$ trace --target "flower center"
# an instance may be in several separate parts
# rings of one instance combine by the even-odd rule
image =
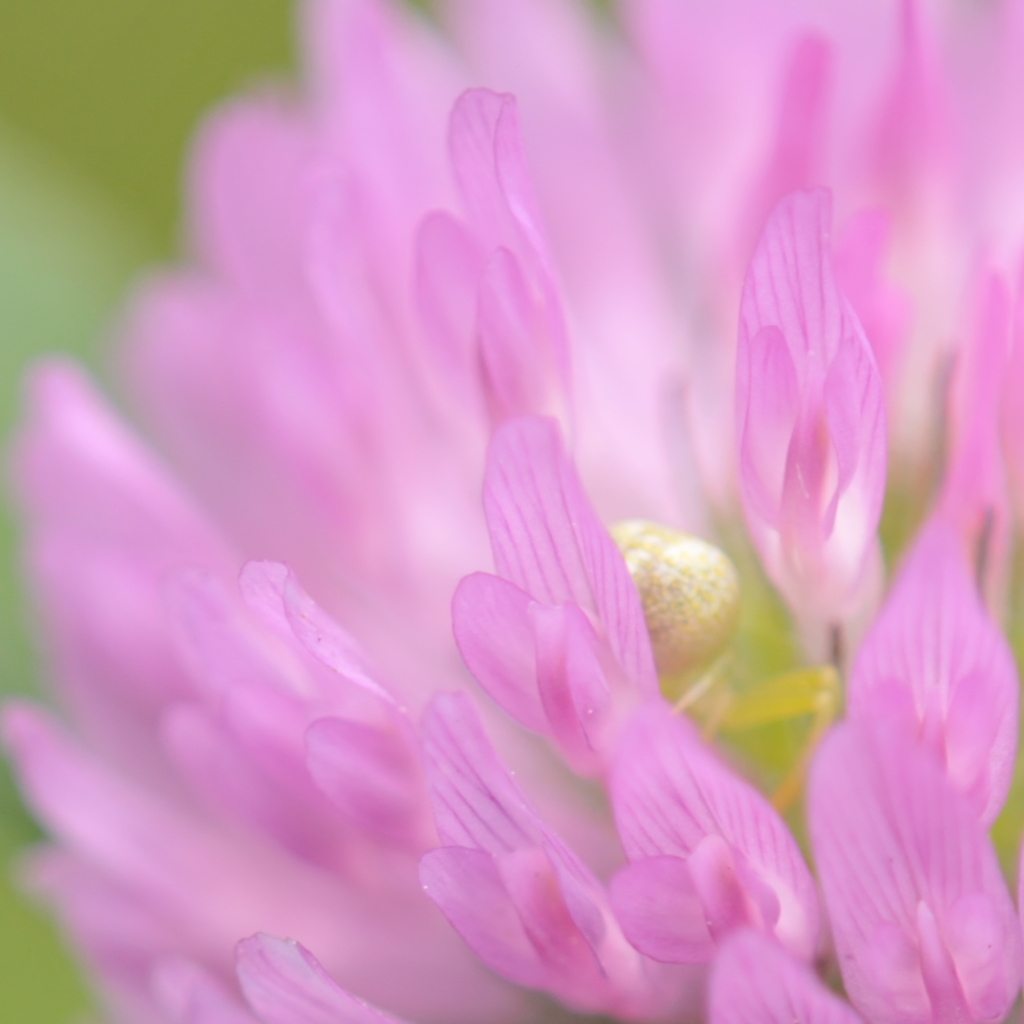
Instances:
[[[613,525],[611,532],[622,553],[639,592],[659,674],[666,690],[680,688],[705,672],[724,651],[737,626],[740,606],[739,576],[731,560],[719,549],[703,540],[649,521],[629,520]]]

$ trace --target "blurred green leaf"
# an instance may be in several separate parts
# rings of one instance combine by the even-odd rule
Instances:
[[[18,417],[18,385],[26,364],[43,351],[68,351],[90,361],[105,322],[135,269],[150,250],[122,219],[101,204],[67,174],[59,174],[0,125],[0,430],[9,437]],[[21,804],[6,765],[0,764],[0,863],[5,867],[0,882],[0,986],[3,1021],[56,1024],[81,1017],[90,1004],[77,972],[48,916],[17,890],[7,869],[20,849],[41,835]],[[23,590],[17,573],[17,542],[14,516],[5,503],[0,518],[0,694],[35,690],[35,674]]]
[[[262,78],[286,71],[290,67],[296,3],[286,0],[33,0],[0,3],[0,115],[24,134],[42,143],[55,158],[76,168],[79,175],[151,228],[164,253],[173,252],[185,149],[200,117],[216,102]]]

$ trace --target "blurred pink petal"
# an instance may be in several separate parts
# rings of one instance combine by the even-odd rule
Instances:
[[[240,942],[237,953],[239,980],[246,997],[263,1024],[395,1024],[396,1019],[351,996],[331,979],[312,955],[296,942],[258,935]]]
[[[737,933],[724,944],[714,964],[710,988],[708,1018],[710,1024],[791,1024],[795,1021],[805,1024],[859,1024],[860,1018],[843,1002],[834,995],[802,964],[795,961],[768,938],[748,929]]]
[[[956,531],[938,517],[927,524],[904,563],[885,606],[859,650],[849,683],[848,704],[850,718],[889,729],[904,742],[916,742],[936,756],[954,787],[968,796],[982,824],[991,825],[1001,809],[1011,782],[1017,749],[1019,682],[1011,649],[981,602],[967,557]]]
[[[923,752],[883,732],[875,736],[860,725],[848,724],[836,728],[820,750],[812,773],[809,800],[812,839],[845,986],[854,1005],[872,1021],[1001,1020],[1015,999],[1021,982],[1021,928],[989,840],[977,823],[974,810],[950,785],[940,768]]]

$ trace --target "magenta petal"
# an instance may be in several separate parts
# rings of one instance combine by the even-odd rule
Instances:
[[[257,1019],[240,1006],[219,981],[201,968],[187,961],[169,961],[159,965],[155,971],[154,986],[162,1008],[169,1016],[173,1024],[258,1024]]]
[[[335,983],[311,954],[295,941],[278,939],[265,935],[256,935],[239,943],[237,950],[237,968],[239,980],[245,996],[264,1024],[394,1024],[396,1019],[355,998]]]
[[[479,383],[475,361],[474,334],[476,319],[477,291],[476,284],[483,270],[484,254],[468,229],[449,213],[434,211],[423,220],[417,234],[416,265],[416,294],[419,313],[438,365],[452,389],[470,404],[478,401]]]
[[[679,997],[673,977],[642,957],[628,944],[611,914],[604,891],[592,873],[529,804],[493,750],[467,695],[455,694],[435,697],[423,721],[425,762],[443,848],[429,852],[421,861],[421,877],[426,891],[480,958],[495,970],[525,985],[545,989],[579,1010],[645,1016],[660,1012]]]
[[[883,1024],[912,1019],[931,1021],[953,1019],[994,1020],[1003,1017],[1016,997],[1021,981],[1021,929],[992,848],[969,803],[951,787],[940,767],[924,752],[889,733],[872,734],[850,722],[835,729],[820,750],[810,779],[809,808],[812,839],[845,985],[851,999],[866,1017]],[[980,947],[970,940],[971,933],[988,936]]]
[[[484,963],[512,981],[531,987],[544,987],[545,974],[514,905],[507,892],[494,858],[479,850],[456,847],[445,847],[428,852],[420,862],[420,876],[425,893],[437,903],[456,930]]]
[[[653,692],[656,686],[653,657],[638,595],[620,552],[596,515],[573,468],[562,449],[556,424],[548,419],[526,418],[506,423],[495,435],[489,455],[483,496],[497,571],[542,603],[554,605],[572,602],[595,614],[604,626],[610,645],[632,685],[644,692]]]
[[[824,409],[837,465],[835,491],[824,525],[828,533],[835,532],[855,560],[874,533],[880,514],[885,491],[887,450],[885,406],[881,380],[873,355],[861,336],[847,334],[842,340],[826,376],[824,387]]]
[[[613,774],[611,788],[616,821],[628,858],[634,862],[667,855],[687,860],[699,854],[699,861],[713,854],[701,867],[700,878],[691,875],[710,921],[720,921],[718,939],[731,916],[734,924],[758,922],[801,958],[809,960],[817,950],[819,935],[819,907],[814,883],[793,838],[777,813],[757,791],[733,774],[705,744],[693,726],[661,704],[652,704],[638,713],[623,739]],[[723,889],[715,880],[721,873],[714,865],[723,859],[710,843],[728,850],[735,878]],[[739,898],[744,905],[742,913],[726,909]]]
[[[529,614],[533,599],[518,587],[502,578],[483,573],[474,573],[461,581],[454,595],[452,606],[453,630],[460,652],[468,667],[485,691],[509,714],[526,727],[541,733],[549,733],[546,715],[537,690],[537,675],[534,636]]]
[[[307,764],[311,775],[323,792],[346,817],[360,828],[389,840],[415,846],[425,839],[425,826],[422,820],[425,794],[415,752],[407,738],[396,731],[338,718],[320,718],[306,730]]]
[[[564,605],[553,608],[536,604],[530,609],[537,654],[537,687],[552,734],[578,771],[596,773],[601,767],[602,732],[611,691],[601,661],[600,640],[586,616],[576,605]]]
[[[807,967],[788,956],[781,947],[759,932],[746,930],[737,933],[724,944],[715,962],[711,977],[708,1016],[709,1024],[861,1024],[860,1018],[848,1005],[833,995]]]
[[[876,534],[886,476],[884,396],[877,366],[856,314],[837,286],[828,248],[832,197],[824,190],[793,193],[780,201],[769,218],[748,269],[743,290],[736,368],[736,411],[741,460],[741,485],[747,519],[770,576],[799,614],[807,634],[852,617],[869,601],[878,558]]]
[[[459,98],[452,113],[449,138],[452,161],[461,194],[473,224],[484,234],[491,246],[525,244],[539,255],[546,250],[539,228],[540,221],[521,145],[515,97],[482,89],[473,89],[466,92]]]
[[[613,878],[610,889],[612,907],[629,941],[646,955],[665,963],[707,963],[713,958],[716,947],[705,920],[704,908],[695,888],[685,861],[677,857],[663,856],[642,859],[624,867]]]
[[[548,314],[533,293],[516,256],[506,248],[499,248],[491,255],[479,284],[476,329],[487,404],[495,423],[519,415],[557,413],[560,399],[558,383],[557,342],[558,324],[549,322]]]
[[[740,429],[740,457],[744,492],[757,516],[772,526],[778,526],[786,461],[799,407],[799,383],[793,361],[784,337],[778,328],[771,326],[762,329],[752,340],[747,350],[750,378],[760,383],[750,391],[750,397]]]
[[[892,394],[898,394],[895,387],[907,341],[911,310],[908,296],[889,282],[885,275],[885,263],[889,254],[892,232],[892,219],[886,211],[870,210],[853,217],[846,225],[838,242],[835,256],[836,274],[842,291],[846,295],[860,320],[875,357],[884,386]]]
[[[501,762],[485,734],[477,712],[468,696],[460,693],[436,696],[425,713],[423,722],[424,760],[440,840],[443,845],[471,847],[496,855],[541,841],[542,832],[533,811]]]
[[[960,536],[940,519],[933,519],[924,529],[902,567],[887,602],[860,649],[849,683],[850,717],[866,722],[885,722],[908,741],[919,740],[938,755],[953,785],[969,796],[983,825],[991,823],[999,813],[1010,785],[1017,746],[1019,685],[1014,658],[1001,632],[981,602]],[[914,714],[891,715],[893,686],[904,689]]]

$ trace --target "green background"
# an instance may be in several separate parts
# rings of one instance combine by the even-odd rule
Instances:
[[[292,63],[294,5],[286,0],[0,0],[0,430],[6,440],[18,420],[19,382],[24,365],[42,352],[71,351],[102,371],[105,328],[134,275],[146,264],[173,257],[177,249],[182,174],[190,137],[202,113],[221,98],[260,81],[287,73]],[[87,991],[46,917],[7,880],[0,882],[0,1024],[60,1024],[94,1019]],[[31,692],[36,686],[28,621],[18,579],[15,524],[6,500],[0,523],[0,693]],[[39,835],[21,807],[0,761],[0,860],[5,880],[17,852]]]

